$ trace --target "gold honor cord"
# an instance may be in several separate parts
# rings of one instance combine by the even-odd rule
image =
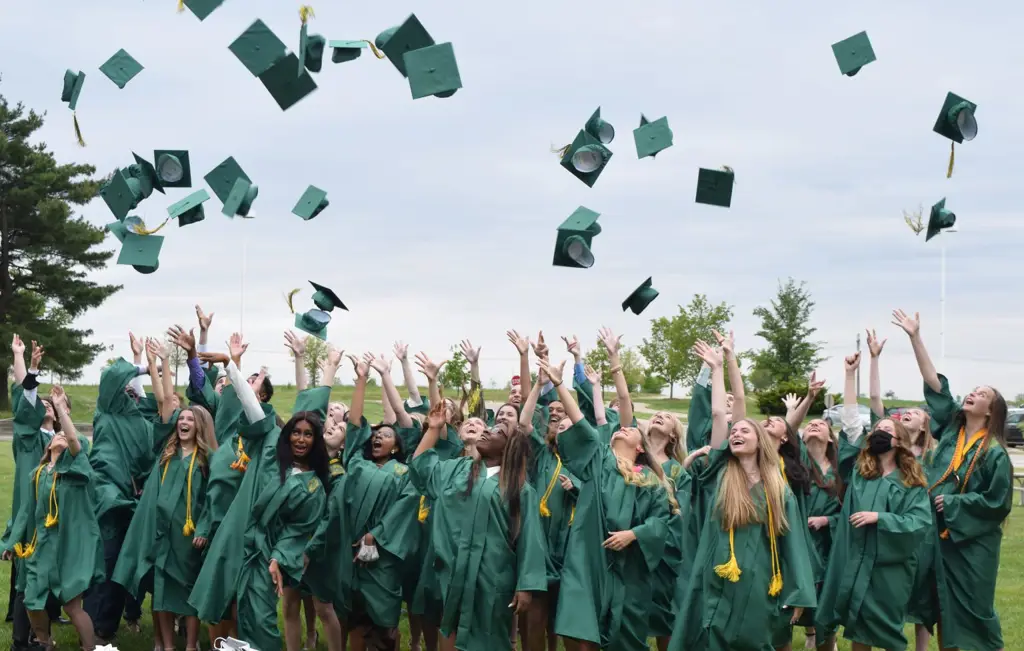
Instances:
[[[73,112],[73,125],[78,145],[85,148],[86,144],[84,141],[77,117],[76,112]]]
[[[951,141],[951,148],[948,165],[947,171],[946,178],[951,178],[952,173],[953,173],[955,157],[955,141]]]

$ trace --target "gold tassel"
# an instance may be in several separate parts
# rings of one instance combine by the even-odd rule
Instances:
[[[312,7],[308,5],[302,5],[299,10],[300,19],[302,24],[307,24],[309,17],[315,17],[314,11]]]
[[[56,490],[59,474],[55,474],[51,485],[51,489],[48,504],[48,510],[44,525],[46,528],[50,528],[58,524],[59,516],[59,503],[58,505]]]
[[[428,517],[430,510],[426,503],[425,495],[420,497],[418,512],[417,517],[418,521],[422,523],[426,521]]]
[[[772,577],[769,588],[769,595],[774,597],[778,595],[782,591],[783,583],[781,573],[775,573]]]
[[[769,596],[777,596],[781,591],[783,586],[783,582],[781,570],[781,564],[779,559],[777,541],[774,525],[774,520],[771,508],[770,500],[766,491],[765,496],[766,504],[768,533],[769,537],[772,575],[768,589]]]
[[[13,550],[16,556],[23,559],[29,557],[33,554],[35,549],[36,536],[34,533],[33,540],[28,545],[24,545],[21,543],[16,543],[13,548]]]
[[[246,453],[244,449],[242,436],[239,436],[237,448],[238,458],[230,466],[231,469],[240,471],[241,472],[246,472],[247,466],[251,459]]]
[[[953,172],[955,156],[955,141],[951,141],[951,148],[946,178],[950,178]]]
[[[738,582],[742,572],[735,557],[734,544],[734,530],[730,528],[729,533],[730,559],[727,563],[716,566],[714,569],[718,576],[734,583]]]
[[[186,517],[182,532],[184,536],[191,536],[195,531],[195,527],[192,516],[192,482],[196,457],[198,456],[198,448],[192,451],[192,458],[189,465],[187,478],[186,493]]]
[[[382,52],[375,46],[374,42],[369,40],[365,40],[371,50],[377,59],[382,59],[386,58],[386,54]]]
[[[184,0],[178,0],[177,11],[177,13],[182,13],[185,11],[185,7]]]
[[[541,517],[551,517],[552,514],[548,506],[548,501],[556,483],[559,481],[560,472],[562,468],[562,463],[559,455],[556,453],[557,466],[547,487],[545,492],[540,501],[539,510]]]
[[[571,143],[562,147],[557,148],[553,146],[551,148],[551,152],[558,155],[560,157],[564,157],[568,152],[571,148]]]
[[[576,508],[576,507],[575,503],[572,508],[572,509],[568,523],[569,527],[573,524]]]
[[[76,112],[73,112],[73,124],[76,137],[78,145],[82,147],[87,146],[82,135]]]
[[[296,313],[293,305],[293,301],[296,294],[300,292],[300,289],[296,288],[287,293],[286,298],[287,304],[292,315]]]
[[[152,230],[148,230],[144,222],[141,222],[134,230],[135,233],[141,235],[150,235],[154,234],[158,232],[166,226],[170,219],[170,217],[164,220],[159,226]]]

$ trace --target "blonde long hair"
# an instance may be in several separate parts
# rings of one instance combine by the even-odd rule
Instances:
[[[636,429],[640,432],[642,445],[644,451],[637,456],[635,464],[631,464],[629,460],[615,454],[617,468],[626,483],[649,488],[659,486],[666,491],[672,514],[680,513],[680,508],[675,496],[675,489],[673,484],[669,481],[660,465],[654,462],[649,451],[653,448],[648,435],[644,429],[637,427]],[[636,466],[644,466],[650,469],[655,477],[650,477],[641,469],[637,471]]]
[[[179,410],[178,418],[180,419],[182,413],[188,411],[192,413],[195,421],[195,440],[198,465],[205,471],[208,466],[209,456],[218,446],[214,432],[214,422],[209,412],[198,404]],[[159,465],[163,466],[176,454],[180,451],[181,445],[176,421],[172,432],[161,454]]]
[[[766,513],[757,507],[751,495],[747,476],[738,459],[730,454],[720,480],[715,507],[720,517],[723,530],[738,529],[753,523],[766,523]],[[759,423],[748,417],[734,424],[748,423],[757,434],[757,463],[768,506],[772,514],[772,523],[775,535],[782,535],[788,530],[785,503],[786,482],[781,470],[776,443]]]

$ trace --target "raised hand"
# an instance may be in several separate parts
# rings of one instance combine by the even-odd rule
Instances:
[[[516,330],[510,330],[506,332],[508,340],[514,345],[521,356],[528,354],[530,347],[530,342],[528,337],[522,337]]]
[[[226,364],[231,361],[229,356],[227,354],[219,352],[213,352],[207,351],[205,352],[200,352],[196,355],[200,361],[205,364],[213,364],[217,363]]]
[[[332,345],[328,344],[326,363],[336,368],[340,365],[344,355],[344,350],[336,348]]]
[[[859,368],[861,359],[860,352],[857,352],[844,358],[844,367],[847,374],[855,373],[858,368]]]
[[[587,364],[585,367],[584,372],[586,377],[591,384],[596,387],[600,385],[600,375],[591,365]]]
[[[166,360],[168,357],[168,352],[165,346],[161,345],[157,339],[153,338],[146,338],[146,344],[147,356],[155,359]]]
[[[532,344],[535,355],[539,358],[549,358],[549,348],[544,339],[543,332],[539,330],[537,343]]]
[[[602,327],[599,331],[599,338],[601,342],[605,347],[610,357],[618,354],[621,343],[621,335],[617,337],[612,330],[606,327]]]
[[[67,397],[63,388],[58,385],[52,385],[50,392],[50,398],[54,406],[59,409],[67,410]]]
[[[446,407],[444,401],[441,401],[432,406],[427,416],[427,423],[429,428],[435,429],[439,429],[445,425],[446,421]]]
[[[800,397],[793,393],[788,393],[782,400],[783,403],[787,410],[787,413],[795,409],[800,402]]]
[[[25,352],[25,345],[20,338],[19,334],[14,334],[11,346],[12,353],[16,356],[23,356]]]
[[[474,348],[469,340],[463,340],[460,344],[461,350],[464,356],[471,365],[478,364],[480,355],[481,348],[479,347]]]
[[[697,340],[692,348],[692,352],[706,363],[710,368],[720,368],[723,363],[723,353],[701,340]]]
[[[893,318],[892,323],[904,330],[908,336],[913,337],[919,334],[920,330],[920,318],[919,313],[915,312],[914,316],[910,317],[902,309],[895,309],[892,314]]]
[[[248,344],[244,342],[241,334],[236,332],[231,335],[228,342],[229,356],[235,360],[240,360],[248,348]]]
[[[816,371],[811,373],[808,383],[808,393],[812,395],[816,395],[825,387],[827,380],[825,379],[817,380]],[[859,362],[859,352],[858,354],[858,364]]]
[[[408,345],[403,342],[399,341],[394,343],[393,351],[396,359],[401,362],[407,360],[408,352]]]
[[[723,355],[727,358],[735,357],[734,333],[730,330],[727,337],[715,330],[712,330],[713,335],[716,339],[718,346],[722,349]]]
[[[285,331],[284,334],[285,342],[285,346],[291,350],[296,358],[304,355],[306,349],[305,340],[299,337],[293,331]]]
[[[376,371],[382,376],[389,371],[389,365],[383,356],[376,356],[371,353],[365,353],[362,360],[371,368]]]
[[[436,381],[441,368],[447,363],[447,359],[439,364],[433,362],[425,353],[421,352],[416,354],[415,358],[415,362],[421,372],[431,381]]]
[[[136,358],[140,357],[143,353],[144,347],[144,343],[142,339],[138,338],[131,332],[129,332],[130,344],[133,354]]]
[[[169,328],[166,334],[171,341],[188,353],[193,355],[196,351],[196,340],[194,334],[194,330],[185,331],[181,325],[176,325]]]
[[[45,354],[44,347],[33,340],[31,343],[32,345],[32,349],[30,365],[30,369],[38,370],[40,368],[40,364]]]
[[[540,370],[547,375],[550,381],[556,386],[561,385],[563,371],[566,362],[564,360],[558,365],[551,364],[547,358],[540,358],[537,363]]]
[[[214,314],[212,311],[208,316],[204,313],[201,307],[197,304],[195,307],[197,318],[201,332],[207,332],[211,325]]]
[[[571,339],[564,336],[561,337],[567,348],[567,350],[575,359],[579,359],[580,355],[580,351],[579,342],[577,336],[573,335]]]
[[[871,358],[877,358],[881,354],[887,339],[884,339],[879,342],[874,329],[866,329],[867,339],[867,344]]]
[[[351,354],[346,356],[352,363],[352,364],[358,380],[364,378],[368,375],[369,369],[369,365],[367,362],[359,360],[356,356]]]

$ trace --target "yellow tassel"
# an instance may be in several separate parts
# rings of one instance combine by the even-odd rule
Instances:
[[[371,50],[377,59],[382,59],[386,58],[386,54],[382,52],[375,46],[374,42],[369,40],[365,40]]]
[[[548,506],[548,501],[556,483],[559,481],[560,472],[562,468],[562,463],[559,455],[556,453],[557,466],[547,487],[545,492],[540,501],[539,510],[541,517],[551,517],[551,512]]]
[[[420,497],[418,512],[417,517],[418,521],[422,523],[426,521],[429,515],[430,510],[426,503],[425,495]]]
[[[191,536],[195,531],[195,527],[192,516],[192,482],[196,458],[198,457],[198,448],[192,451],[192,458],[189,464],[186,487],[186,519],[182,530],[184,536]]]
[[[570,526],[573,524],[575,513],[576,508],[575,504],[574,504],[571,512],[568,524]]]
[[[238,458],[231,464],[230,468],[242,472],[246,472],[247,466],[251,459],[246,453],[244,449],[242,436],[239,436],[237,448]]]
[[[82,135],[76,112],[73,112],[73,124],[76,137],[78,145],[82,147],[87,146]]]
[[[950,530],[946,529],[940,533],[940,538],[944,540],[948,540],[950,535],[949,531]]]
[[[178,0],[177,11],[177,13],[181,13],[185,11],[185,7],[184,0]]]
[[[300,289],[297,288],[290,291],[286,296],[286,300],[291,314],[295,314],[295,310],[293,304],[294,298],[296,294],[300,292]]]
[[[768,590],[769,596],[777,596],[781,591],[783,586],[783,582],[774,525],[774,521],[770,501],[766,491],[765,494],[768,532],[770,545],[770,551],[772,575]]]
[[[157,227],[155,229],[149,230],[146,226],[144,222],[140,223],[134,230],[134,232],[140,235],[151,235],[156,233],[163,229],[167,224],[171,218],[168,218]]]
[[[50,528],[58,523],[59,515],[59,505],[57,499],[57,495],[56,491],[59,474],[55,474],[51,485],[51,489],[48,504],[48,512],[44,524],[45,528]]]
[[[955,141],[951,141],[951,148],[946,178],[950,178],[953,172],[955,156]]]
[[[300,19],[302,24],[307,24],[309,17],[315,17],[314,11],[312,7],[308,5],[302,5],[299,10]]]
[[[769,595],[775,597],[781,592],[783,585],[782,577],[780,573],[775,573],[772,577],[769,588]]]
[[[565,156],[571,148],[571,144],[570,144],[557,148],[553,146],[551,148],[551,152],[558,155],[560,158]]]
[[[727,563],[719,565],[714,568],[717,575],[722,578],[734,583],[738,582],[742,573],[735,556],[734,545],[734,530],[730,528],[729,533],[730,559]]]
[[[12,549],[17,557],[22,559],[30,557],[34,553],[36,537],[34,533],[32,542],[27,545],[23,545],[22,543],[16,543]]]

